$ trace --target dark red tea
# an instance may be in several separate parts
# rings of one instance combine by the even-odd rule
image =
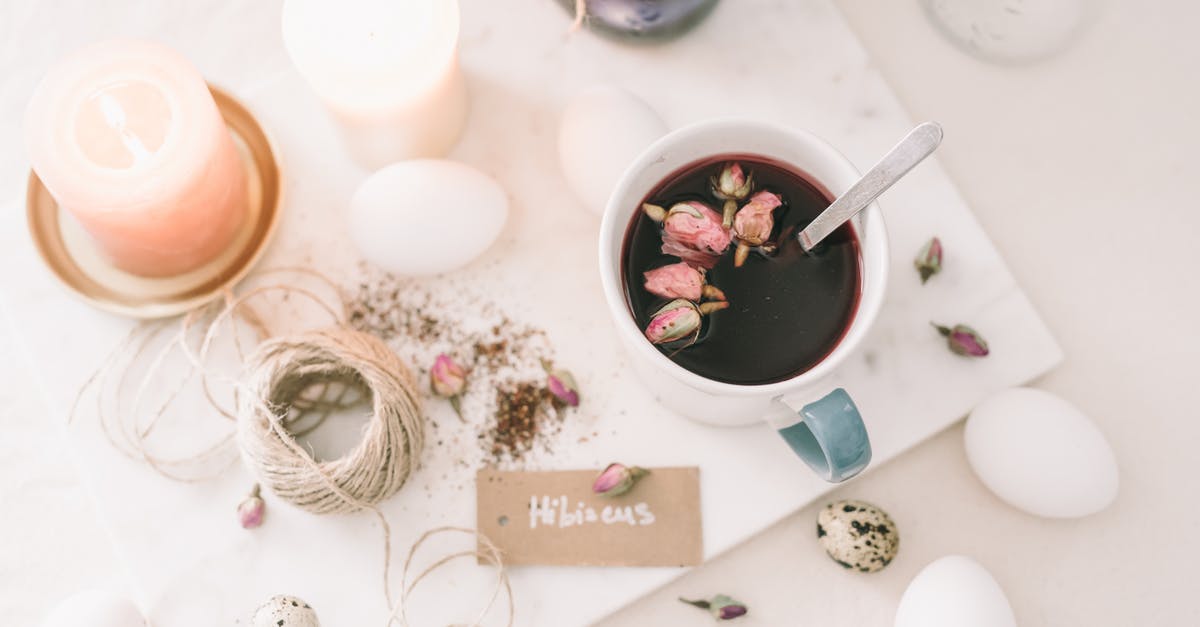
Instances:
[[[810,253],[804,253],[795,235],[832,202],[830,196],[799,173],[771,160],[751,155],[724,155],[687,165],[652,190],[644,202],[668,210],[681,203],[703,203],[721,218],[726,199],[720,197],[721,175],[735,162],[752,188],[736,205],[739,214],[763,190],[778,197],[759,211],[780,202],[769,214],[773,224],[758,223],[758,236],[753,235],[749,213],[736,229],[727,228],[730,243],[723,254],[693,257],[688,249],[680,253],[678,242],[695,245],[694,230],[686,230],[666,254],[663,241],[680,232],[679,220],[671,222],[651,207],[656,219],[639,210],[628,228],[624,245],[622,271],[628,305],[639,327],[645,331],[655,323],[652,334],[659,349],[679,365],[707,379],[738,384],[763,384],[788,379],[813,367],[832,351],[848,328],[856,309],[861,288],[860,249],[852,227],[844,225]],[[677,340],[663,335],[663,306],[692,309],[668,288],[666,296],[647,291],[645,272],[680,263],[680,254],[689,257],[691,268],[711,264],[703,273],[704,282],[719,289],[719,293],[708,288],[700,299],[684,298],[704,310],[698,330]],[[712,214],[698,211],[693,204],[673,210],[700,216],[701,225],[712,231]],[[740,267],[734,267],[739,240],[748,251]],[[662,280],[655,280],[655,291],[664,292]],[[716,247],[723,240],[718,232]]]

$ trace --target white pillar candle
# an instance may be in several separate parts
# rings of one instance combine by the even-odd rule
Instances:
[[[52,196],[87,230],[101,251],[120,269],[143,276],[172,276],[194,269],[219,256],[231,242],[245,216],[248,201],[244,169],[229,132],[202,76],[183,56],[159,44],[130,40],[110,40],[81,49],[56,65],[40,83],[28,105],[25,126],[26,143],[33,168]]]
[[[466,117],[466,88],[457,60],[459,13],[457,0],[285,0],[282,15],[283,40],[293,62],[338,121],[352,156],[361,164],[374,169],[399,160],[445,155],[457,140]]]

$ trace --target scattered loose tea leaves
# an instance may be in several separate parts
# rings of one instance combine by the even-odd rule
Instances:
[[[453,279],[441,279],[434,285],[363,268],[363,278],[351,295],[348,320],[353,328],[380,336],[409,364],[435,364],[438,354],[453,355],[469,375],[469,383],[455,397],[458,411],[479,444],[478,454],[464,455],[460,462],[462,466],[495,465],[520,466],[532,449],[550,450],[553,437],[560,432],[565,415],[572,408],[552,394],[546,369],[553,360],[553,350],[543,330],[513,320],[493,302],[474,291],[455,284]],[[440,436],[456,439],[454,432],[435,424]]]
[[[539,382],[523,382],[507,389],[497,389],[494,418],[494,426],[490,433],[491,439],[491,453],[494,461],[518,458],[530,449],[536,437],[545,430],[553,428],[552,420],[561,421],[563,404],[559,403],[552,393]]]

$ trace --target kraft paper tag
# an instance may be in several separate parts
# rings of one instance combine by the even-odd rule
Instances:
[[[613,498],[593,494],[590,487],[599,470],[536,472],[482,470],[477,473],[477,528],[499,547],[506,565],[684,566],[701,564],[703,554],[698,467],[680,468],[653,468],[628,493]]]

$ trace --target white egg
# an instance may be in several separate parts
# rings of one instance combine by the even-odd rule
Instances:
[[[1046,391],[1029,388],[1014,388],[996,394],[984,400],[971,413],[966,424],[964,439],[968,460],[981,481],[1000,498],[1011,505],[1034,515],[1051,518],[1071,518],[1085,516],[1102,510],[1115,499],[1118,489],[1118,470],[1114,454],[1104,436],[1084,414],[1070,403]]]
[[[420,159],[396,163],[378,170],[362,183],[351,200],[348,218],[350,235],[363,257],[389,272],[411,276],[427,276],[451,271],[466,265],[487,250],[500,234],[508,218],[509,205],[507,195],[495,180],[470,166],[446,160]]]
[[[316,613],[310,605],[301,599],[285,595],[276,595],[269,599],[255,610],[251,623],[251,627],[320,627]]]
[[[895,627],[1015,627],[1016,623],[1013,612],[1003,591],[988,571],[972,559],[964,556],[953,555],[940,558],[922,569],[910,583],[904,593],[898,606],[894,623]]]
[[[559,129],[558,146],[561,169],[570,187],[587,208],[598,214],[602,214],[610,194],[628,165],[649,145],[667,133],[668,127],[650,106],[633,94],[617,86],[601,85],[591,87],[578,94],[564,110]]]
[[[139,610],[130,600],[102,590],[90,590],[78,593],[62,601],[44,620],[41,627],[144,627],[148,625]]]

